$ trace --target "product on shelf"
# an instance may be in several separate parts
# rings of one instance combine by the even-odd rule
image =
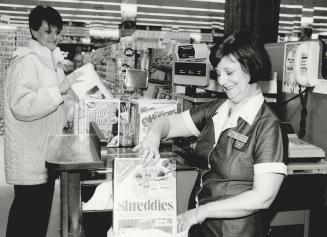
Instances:
[[[115,94],[119,92],[118,88],[119,86],[117,62],[116,57],[117,59],[117,44],[111,44],[107,46],[96,50],[91,53],[91,61],[100,79],[105,86],[111,93]]]

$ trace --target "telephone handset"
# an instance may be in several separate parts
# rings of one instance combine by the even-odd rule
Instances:
[[[306,41],[300,42],[296,50],[294,60],[294,79],[299,85],[307,87],[312,87],[316,85],[319,75],[321,47],[321,41]]]

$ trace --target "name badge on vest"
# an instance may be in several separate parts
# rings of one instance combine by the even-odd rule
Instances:
[[[233,130],[231,130],[228,132],[228,136],[234,139],[234,141],[232,145],[232,148],[243,152],[245,150],[247,143],[249,137],[245,135],[239,133]]]

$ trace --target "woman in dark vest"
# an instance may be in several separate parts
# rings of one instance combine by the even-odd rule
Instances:
[[[283,162],[283,143],[280,122],[266,104],[261,90],[257,82],[270,80],[271,71],[270,60],[263,46],[250,32],[238,32],[226,38],[219,47],[215,47],[210,56],[210,60],[217,73],[219,83],[223,88],[228,98],[204,104],[178,114],[156,120],[151,126],[146,138],[133,149],[142,151],[145,165],[154,164],[159,158],[159,145],[162,138],[197,136],[195,158],[200,160],[206,165],[201,170],[193,191],[196,195],[196,207],[185,212],[178,216],[178,232],[187,231],[194,225],[196,237],[225,237],[229,236],[252,237],[266,236],[262,214],[262,210],[267,209],[275,198],[287,172],[287,167]]]

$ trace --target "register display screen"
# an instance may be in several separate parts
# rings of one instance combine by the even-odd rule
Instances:
[[[207,86],[209,83],[210,66],[208,62],[179,62],[177,61],[173,63],[173,82],[176,84],[184,85],[197,86]]]
[[[206,76],[206,64],[204,63],[195,63],[179,62],[175,64],[175,75],[194,76]]]

